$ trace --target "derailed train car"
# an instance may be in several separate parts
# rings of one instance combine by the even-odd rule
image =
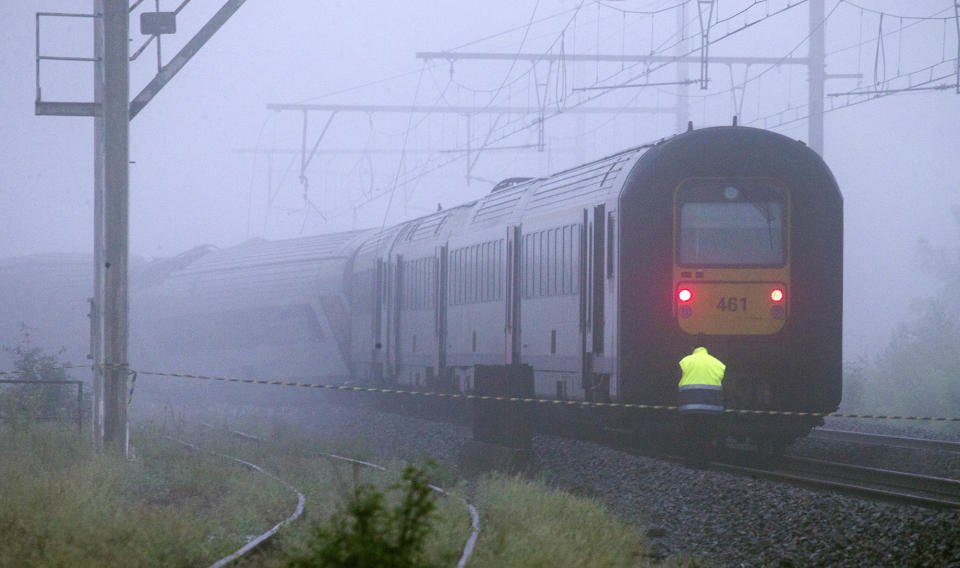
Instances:
[[[143,306],[188,301],[206,317],[202,326],[227,327],[251,337],[234,336],[201,364],[212,372],[236,372],[249,358],[244,374],[279,375],[473,392],[476,366],[524,364],[533,368],[533,393],[540,398],[667,405],[675,403],[679,359],[696,344],[705,343],[728,365],[724,391],[729,409],[827,413],[836,409],[841,397],[842,199],[833,176],[818,155],[799,142],[771,132],[741,127],[719,127],[690,131],[652,145],[635,148],[540,179],[507,179],[478,201],[380,230],[246,245],[208,254],[139,301]],[[787,442],[819,422],[815,417],[730,414],[731,432]],[[334,243],[336,261],[310,256],[318,242]],[[171,354],[199,348],[211,330],[177,345]],[[218,283],[205,294],[197,294],[201,282]],[[216,370],[215,359],[234,366]],[[638,421],[657,416],[635,412]]]

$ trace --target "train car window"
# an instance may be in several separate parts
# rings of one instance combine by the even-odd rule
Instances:
[[[466,286],[467,290],[466,303],[474,303],[476,300],[476,288],[475,284],[476,280],[476,246],[469,246],[466,251]]]
[[[479,276],[480,286],[480,301],[487,301],[489,297],[489,277],[487,271],[490,247],[488,243],[483,243],[480,247],[480,272]]]
[[[464,272],[465,282],[465,294],[464,303],[473,303],[475,300],[474,291],[475,269],[474,271],[475,259],[475,246],[470,246],[465,249],[465,268]]]
[[[716,266],[781,266],[785,263],[786,197],[784,189],[771,184],[752,182],[726,183],[717,182],[683,187],[678,191],[678,260],[681,265]]]
[[[488,250],[486,270],[486,278],[488,290],[488,300],[499,300],[497,293],[497,251],[499,241],[495,241],[488,244]]]
[[[614,247],[616,243],[614,226],[615,220],[614,212],[608,212],[607,229],[606,268],[607,266],[606,277],[609,279],[613,277],[614,273]]]
[[[573,235],[572,249],[572,270],[573,268],[571,287],[571,294],[580,294],[580,278],[579,278],[581,258],[581,252],[580,245],[582,226],[579,224],[573,226],[572,237]]]
[[[471,300],[473,303],[480,301],[481,297],[480,292],[480,273],[479,266],[481,245],[474,245],[471,249]]]
[[[539,281],[537,285],[538,296],[547,296],[547,231],[540,231],[537,250],[538,278]]]
[[[456,305],[487,302],[501,300],[503,296],[503,264],[503,238],[455,249],[449,252],[448,281],[450,288],[448,305]],[[429,276],[431,284],[435,281],[435,266],[429,265]]]
[[[462,301],[461,295],[462,285],[462,268],[460,265],[461,251],[458,250],[453,252],[453,258],[451,263],[453,275],[453,289],[454,303],[459,305]]]
[[[561,265],[560,252],[562,245],[560,241],[560,235],[562,228],[551,229],[550,241],[551,245],[551,266],[550,270],[551,290],[551,295],[560,295],[562,288],[560,285],[560,271]]]
[[[579,225],[567,225],[524,235],[521,262],[521,295],[525,298],[545,297],[576,294],[580,291],[577,273],[579,262]],[[499,280],[497,291],[498,299],[501,293]]]
[[[534,239],[534,234],[524,236],[526,241],[523,261],[525,265],[525,276],[526,284],[525,297],[531,297],[535,296],[534,283],[535,272]]]
[[[435,264],[432,256],[411,261],[403,261],[401,290],[402,294],[402,309],[413,310],[433,309],[436,283]]]

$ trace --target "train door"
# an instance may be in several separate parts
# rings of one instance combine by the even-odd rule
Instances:
[[[376,258],[375,285],[375,300],[372,312],[372,324],[371,328],[373,349],[371,355],[371,378],[376,381],[380,382],[384,379],[383,366],[383,350],[382,325],[385,289],[386,267],[383,258]]]
[[[435,321],[436,357],[434,368],[434,374],[442,383],[446,383],[447,375],[446,367],[447,343],[447,284],[448,262],[448,245],[443,245],[436,248],[435,267],[434,274],[436,275],[434,301]]]
[[[521,226],[507,226],[506,251],[505,289],[505,363],[512,365],[521,363],[521,344],[520,313],[521,307],[520,292],[520,262]]]
[[[400,340],[401,332],[400,326],[403,273],[403,259],[401,255],[396,255],[395,260],[390,266],[390,284],[387,305],[388,322],[387,331],[388,342],[387,346],[387,375],[395,380],[400,370],[401,358]]]
[[[582,213],[581,228],[579,232],[579,264],[578,268],[579,290],[578,320],[579,346],[581,365],[581,386],[583,390],[585,400],[591,401],[593,397],[590,388],[592,382],[589,378],[592,374],[592,362],[591,353],[588,347],[590,332],[589,327],[589,312],[590,298],[589,287],[590,281],[588,277],[590,264],[589,259],[590,246],[589,231],[590,224],[589,219],[589,211],[585,208]]]
[[[606,222],[605,204],[593,207],[592,218],[589,210],[583,209],[582,228],[580,235],[580,263],[579,270],[580,286],[579,319],[581,362],[581,383],[586,401],[604,401],[609,399],[609,378],[603,379],[595,372],[595,359],[603,356],[604,346],[605,265],[606,255]]]

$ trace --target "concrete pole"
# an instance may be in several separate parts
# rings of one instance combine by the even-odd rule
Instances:
[[[809,50],[809,55],[808,124],[808,145],[822,156],[824,151],[824,116],[825,70],[825,18],[824,0],[810,0],[809,9],[809,25],[810,29]]]
[[[129,8],[127,0],[103,0],[104,48],[103,118],[104,128],[104,218],[103,229],[104,241],[103,276],[105,301],[103,306],[104,318],[104,444],[106,451],[112,454],[126,456],[128,447],[127,397],[128,269],[129,137],[129,62],[128,58]]]
[[[685,83],[689,78],[688,63],[682,59],[676,63],[677,77],[677,98],[675,110],[675,133],[681,133],[686,130],[689,117],[689,85]],[[689,43],[686,37],[686,4],[680,7],[677,14],[678,22],[678,30],[681,38],[677,45],[677,55],[682,58],[688,51]]]
[[[90,356],[93,363],[93,383],[94,405],[92,415],[92,433],[95,446],[98,451],[102,450],[103,436],[103,371],[101,365],[103,361],[103,307],[104,303],[103,284],[103,260],[104,256],[103,227],[104,150],[104,121],[102,111],[99,116],[94,117],[94,204],[95,211],[94,228],[94,267],[93,300],[90,313],[91,324]],[[94,103],[102,109],[103,101],[103,84],[104,74],[103,67],[104,47],[103,0],[93,0],[94,30]]]

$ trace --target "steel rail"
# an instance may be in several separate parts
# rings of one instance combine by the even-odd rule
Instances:
[[[298,503],[296,509],[292,515],[276,524],[272,528],[252,539],[245,545],[231,554],[220,559],[208,567],[211,568],[221,568],[239,559],[273,536],[284,526],[294,521],[302,515],[305,505],[305,496],[293,486],[274,475],[264,470],[255,464],[229,455],[205,449],[188,442],[167,436],[170,440],[188,447],[196,451],[211,454],[231,460],[260,473],[277,481],[295,492],[298,498]]]
[[[826,473],[839,479],[846,479],[852,481],[862,481],[896,490],[925,494],[960,504],[960,480],[922,474],[822,460],[811,458],[790,456],[783,459],[792,471],[805,471],[820,475]]]
[[[777,459],[776,463],[769,465],[758,464],[754,456],[744,452],[728,452],[728,460],[707,462],[703,465],[709,469],[766,478],[814,488],[826,489],[868,498],[935,509],[960,509],[960,480],[950,479],[815,459],[784,456]]]
[[[956,453],[960,453],[960,442],[955,442],[912,437],[886,435],[839,430],[819,428],[810,433],[809,438],[831,441],[835,441],[866,445],[874,445],[910,449],[924,449]]]
[[[472,554],[479,535],[479,515],[476,507],[460,496],[453,494],[442,488],[429,483],[428,487],[433,491],[447,497],[453,497],[460,500],[467,508],[471,516],[471,534],[464,546],[462,554],[456,568],[465,568]],[[385,467],[377,464],[324,452],[319,454],[331,459],[382,471],[386,471]],[[241,438],[252,441],[265,442],[264,438],[241,431],[226,428],[226,431]],[[212,429],[216,428],[209,423],[201,422],[202,426]]]
[[[604,431],[600,439],[580,438],[629,453],[681,464],[690,464],[699,468],[773,480],[814,489],[824,489],[876,500],[936,509],[960,509],[960,480],[792,456],[761,457],[755,452],[726,447],[721,454],[701,461],[669,450],[641,449],[631,440],[625,440],[623,432]]]

